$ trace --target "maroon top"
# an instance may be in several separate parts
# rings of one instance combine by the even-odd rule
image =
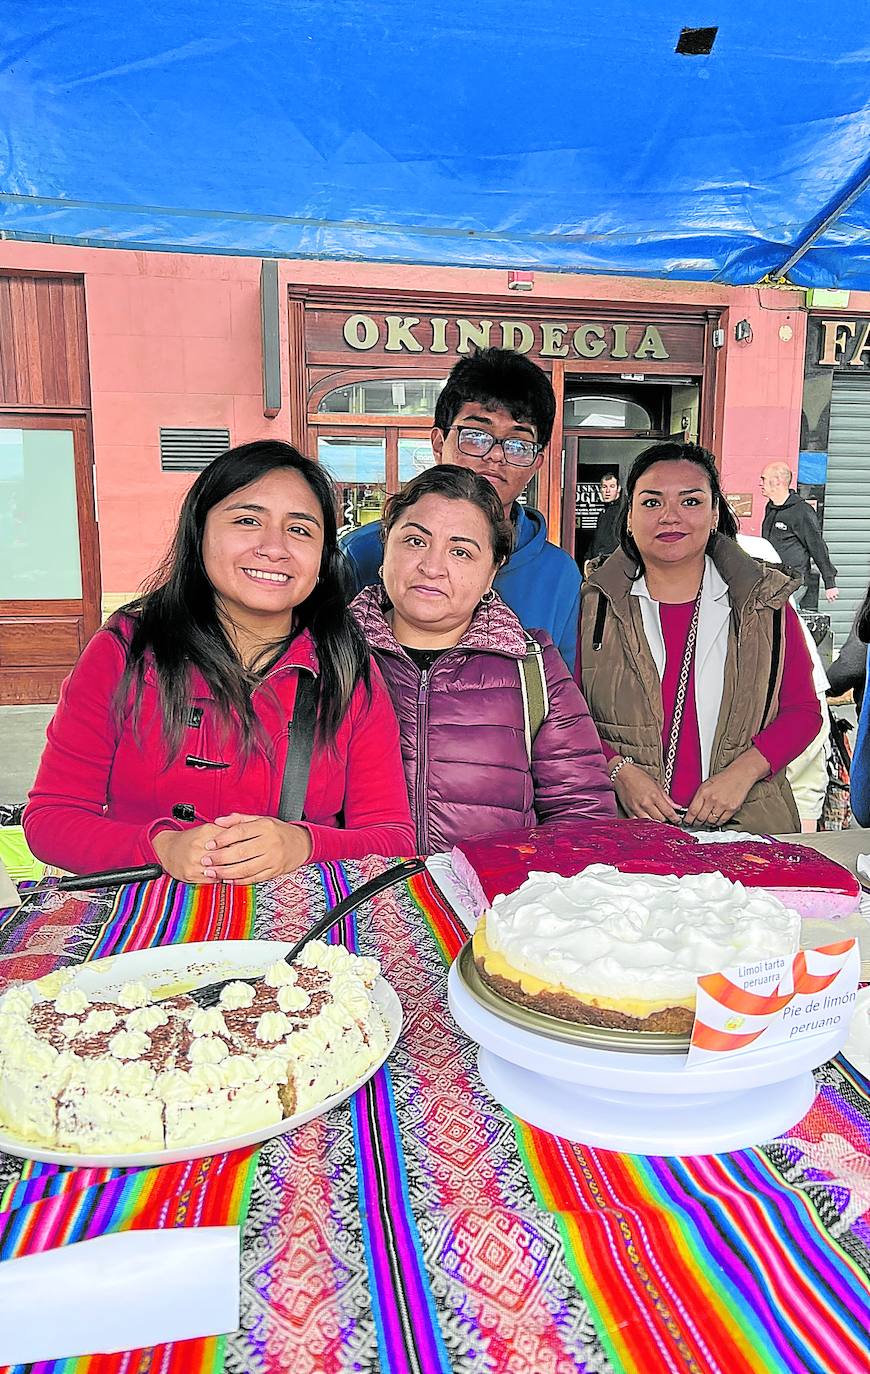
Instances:
[[[351,605],[385,679],[397,713],[412,814],[416,824],[418,853],[442,851],[470,836],[534,825],[536,821],[575,820],[591,817],[614,819],[616,808],[597,733],[585,701],[548,634],[537,629],[530,631],[541,647],[549,710],[529,749],[526,745],[522,677],[519,664],[527,649],[521,622],[497,594],[489,604],[480,604],[460,643],[444,651],[424,673],[392,634],[383,587],[367,587]]]
[[[678,684],[694,607],[694,599],[690,602],[673,604],[659,603],[660,619],[666,654],[666,661],[662,684],[662,698],[664,714],[662,737],[663,757],[666,757],[671,731]],[[690,668],[672,781],[669,795],[677,806],[689,806],[702,781],[701,752],[695,694],[695,657],[693,652]]]
[[[784,659],[778,711],[771,723],[753,737],[752,742],[768,762],[771,774],[780,771],[800,755],[817,735],[821,722],[818,698],[807,693],[807,684],[812,681],[812,663],[797,614],[790,604],[784,607]],[[668,743],[674,698],[693,606],[694,602],[677,604],[658,603],[666,655],[666,665],[662,684],[664,712],[663,751]],[[701,781],[700,745],[694,687],[694,661],[690,675],[674,774],[670,795],[677,805],[689,805]],[[601,741],[605,759],[617,757],[617,752],[605,741]]]

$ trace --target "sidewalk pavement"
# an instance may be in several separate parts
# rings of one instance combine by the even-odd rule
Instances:
[[[12,706],[0,707],[0,804],[23,802],[34,780],[44,743],[45,730],[54,710],[54,705],[46,706]]]

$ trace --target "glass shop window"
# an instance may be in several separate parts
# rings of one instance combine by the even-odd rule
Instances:
[[[317,413],[390,416],[432,416],[438,396],[445,383],[445,379],[412,379],[397,380],[384,378],[346,384],[326,394],[319,403]]]

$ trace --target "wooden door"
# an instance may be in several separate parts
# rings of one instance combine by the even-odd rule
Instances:
[[[0,705],[52,703],[87,640],[100,625],[100,573],[90,434],[86,416],[0,413]]]

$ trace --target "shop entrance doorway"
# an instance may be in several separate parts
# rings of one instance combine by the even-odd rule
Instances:
[[[605,508],[604,495],[610,495],[611,483],[602,495],[602,480],[611,473],[617,477],[621,494],[625,478],[635,457],[651,444],[671,437],[679,441],[697,441],[700,391],[698,378],[681,378],[666,382],[634,383],[616,382],[611,378],[566,378],[564,412],[564,469],[561,542],[582,569],[589,558],[599,520]]]

